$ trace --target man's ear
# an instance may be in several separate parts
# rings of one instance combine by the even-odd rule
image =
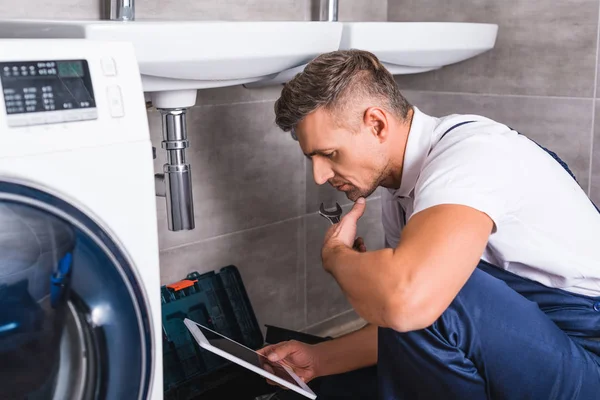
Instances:
[[[364,113],[363,122],[372,134],[377,136],[379,140],[383,142],[383,141],[387,140],[389,133],[389,129],[388,116],[386,111],[378,107],[368,107]]]

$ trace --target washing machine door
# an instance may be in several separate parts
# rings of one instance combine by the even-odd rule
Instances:
[[[132,265],[123,251],[99,224],[72,205],[46,192],[27,185],[0,179],[0,399],[53,399],[57,400],[102,399],[144,399],[148,396],[153,359],[149,306]]]

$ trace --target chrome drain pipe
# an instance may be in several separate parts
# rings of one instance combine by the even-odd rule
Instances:
[[[186,162],[186,148],[190,147],[187,139],[186,112],[185,107],[175,109],[157,109],[161,114],[163,140],[160,145],[167,153],[167,163],[163,165],[163,174],[155,174],[156,195],[166,198],[168,229],[172,231],[190,230],[195,228],[192,188],[191,171],[190,164]]]

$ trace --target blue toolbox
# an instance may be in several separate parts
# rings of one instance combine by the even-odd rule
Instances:
[[[228,370],[241,371],[232,367],[229,361],[200,349],[183,323],[183,319],[187,317],[253,349],[257,349],[265,345],[262,334],[238,270],[234,265],[221,268],[218,272],[209,272],[202,274],[195,272],[189,273],[183,280],[161,287],[163,338],[163,363],[165,399],[191,399],[214,387],[237,377]]]
[[[224,335],[255,350],[265,345],[293,339],[309,343],[316,343],[329,339],[266,324],[266,333],[264,338],[247,294],[237,267],[229,265],[216,272],[199,273],[194,271],[181,280],[161,287],[163,338],[163,379],[165,400],[217,400],[230,399],[241,400],[252,399],[278,390],[274,387],[267,384],[264,378],[229,361],[200,348],[183,323],[184,318],[188,318]],[[245,393],[244,398],[239,397],[240,388]]]

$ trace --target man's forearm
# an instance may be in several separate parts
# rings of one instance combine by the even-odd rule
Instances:
[[[391,296],[399,286],[395,278],[392,258],[394,254],[393,249],[385,249],[362,253],[357,252],[351,249],[341,248],[336,250],[335,259],[335,265],[327,263],[327,259],[323,259],[325,267],[333,276],[357,313],[367,321],[376,325],[387,327],[386,313]]]
[[[385,249],[367,252],[359,252],[346,245],[347,241],[330,240],[333,244],[323,246],[322,255],[324,268],[333,275],[357,313],[367,321],[381,327],[387,327],[402,332],[424,329],[434,323],[448,307],[474,271],[485,249],[494,224],[487,214],[466,206],[450,204],[443,204],[428,208],[412,216],[402,233],[402,239],[396,249]]]
[[[314,346],[319,354],[317,372],[319,376],[338,374],[374,365],[377,363],[377,326],[369,324],[364,327],[356,331],[333,340],[320,343]]]

